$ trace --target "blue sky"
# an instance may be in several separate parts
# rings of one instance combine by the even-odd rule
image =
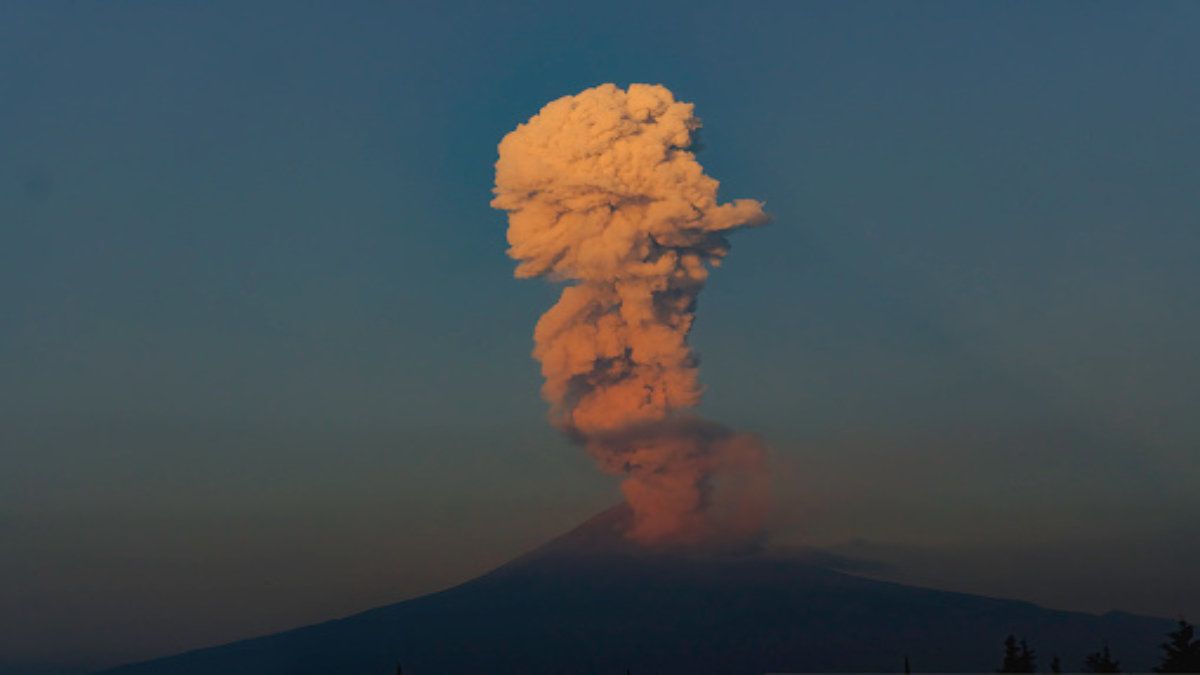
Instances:
[[[498,140],[550,101],[605,82],[665,84],[704,120],[702,161],[724,198],[762,199],[775,222],[742,234],[703,294],[693,341],[703,360],[706,417],[763,434],[775,446],[780,537],[894,557],[910,580],[1076,608],[1200,616],[1195,530],[1200,524],[1200,389],[1200,264],[1199,7],[1198,3],[616,3],[584,8],[555,3],[170,3],[0,4],[0,565],[1,657],[100,665],[292,627],[400,599],[465,579],[571,526],[619,498],[615,483],[546,426],[530,333],[558,289],[511,278],[503,214],[488,207]]]

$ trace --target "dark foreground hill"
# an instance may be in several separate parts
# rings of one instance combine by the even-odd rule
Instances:
[[[1085,655],[1107,643],[1126,671],[1149,671],[1173,622],[1118,613],[1100,616],[1044,609],[1028,603],[925,589],[861,578],[838,570],[829,559],[816,554],[781,556],[647,552],[630,544],[619,535],[630,519],[627,508],[615,507],[547,545],[492,572],[451,589],[322,624],[105,671],[107,675],[357,675],[394,673],[398,662],[407,674],[484,673],[715,673],[900,671],[907,655],[915,671],[984,672],[998,667],[1005,636],[1016,633],[1038,649],[1043,668],[1056,653],[1068,669],[1077,668]]]

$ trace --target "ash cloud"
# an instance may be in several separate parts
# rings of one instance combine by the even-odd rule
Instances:
[[[699,404],[698,362],[688,343],[699,294],[711,269],[729,252],[728,233],[767,222],[760,201],[717,202],[718,182],[705,174],[690,148],[700,124],[690,103],[678,102],[665,86],[634,84],[626,91],[608,83],[550,103],[500,142],[493,207],[509,212],[508,239],[518,278],[543,277],[569,283],[557,303],[537,322],[534,355],[541,362],[552,423],[592,453],[603,471],[627,477],[621,488],[635,515],[629,538],[648,544],[696,543],[751,536],[760,532],[769,502],[765,445],[758,439],[681,412]]]

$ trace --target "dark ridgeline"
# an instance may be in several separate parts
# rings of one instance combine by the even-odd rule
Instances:
[[[451,589],[330,622],[106,671],[107,675],[334,675],[386,673],[402,664],[407,675],[458,673],[632,673],[892,672],[909,659],[923,672],[987,672],[996,669],[996,644],[1001,635],[1019,635],[1078,664],[1104,640],[1132,671],[1147,671],[1161,661],[1159,647],[1173,622],[1113,612],[1102,616],[1044,609],[1029,603],[912,587],[853,576],[837,560],[814,551],[786,555],[646,551],[620,537],[631,516],[626,506],[604,512],[568,534],[485,575]],[[1014,639],[1016,658],[1023,653]]]

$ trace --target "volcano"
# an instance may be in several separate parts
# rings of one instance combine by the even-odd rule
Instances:
[[[1106,643],[1128,672],[1147,671],[1157,662],[1158,646],[1175,622],[1117,612],[1101,615],[1045,609],[1030,603],[913,587],[858,576],[851,562],[815,550],[768,553],[758,550],[651,549],[633,543],[622,536],[632,523],[632,512],[622,504],[605,511],[570,532],[482,576],[449,589],[333,621],[104,671],[106,675],[336,675],[404,672],[408,674],[483,673],[645,673],[898,672],[908,659],[915,671],[978,672],[994,670],[1000,662],[1005,636],[1017,634],[1038,650],[1044,665],[1056,653],[1069,668]]]

